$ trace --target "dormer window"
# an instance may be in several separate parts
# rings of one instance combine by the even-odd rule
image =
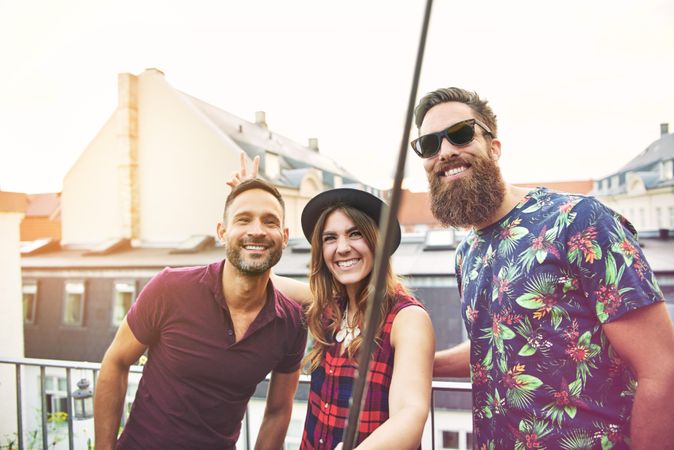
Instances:
[[[280,174],[280,162],[278,154],[268,151],[267,151],[265,155],[265,175],[269,178],[273,180],[277,178]]]
[[[667,160],[665,161],[661,161],[658,166],[659,166],[659,178],[662,180],[670,180],[674,178],[674,160]]]

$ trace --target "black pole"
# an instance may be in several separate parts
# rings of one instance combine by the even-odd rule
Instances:
[[[349,413],[342,441],[344,450],[352,450],[355,445],[360,414],[364,401],[364,393],[374,342],[374,335],[381,316],[380,307],[383,301],[383,294],[391,251],[393,246],[393,239],[394,233],[392,228],[399,208],[402,181],[418,86],[432,6],[432,0],[427,0],[420,39],[404,129],[397,164],[389,207],[382,210],[380,233],[381,238],[378,242],[373,271],[375,275],[370,281],[371,291],[366,311],[364,335],[358,358],[358,377],[354,384]]]

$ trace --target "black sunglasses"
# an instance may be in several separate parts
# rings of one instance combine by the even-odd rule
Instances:
[[[412,148],[419,157],[426,159],[435,156],[440,150],[442,143],[442,139],[445,138],[452,144],[459,147],[465,146],[472,142],[475,137],[475,124],[479,126],[489,135],[493,137],[493,134],[487,126],[475,119],[470,119],[456,123],[441,131],[421,136],[411,142]]]

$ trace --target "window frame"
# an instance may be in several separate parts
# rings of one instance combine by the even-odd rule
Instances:
[[[24,280],[22,284],[22,315],[24,324],[35,324],[38,290],[38,284],[37,280]],[[26,318],[26,296],[31,294],[31,306],[30,310],[32,314],[30,318]]]
[[[110,321],[113,327],[119,327],[121,324],[128,311],[134,303],[136,299],[138,290],[137,281],[132,279],[118,279],[113,282],[112,299],[112,309]],[[131,293],[131,300],[128,308],[124,313],[121,319],[117,320],[118,293]],[[122,286],[131,288],[127,290],[123,289],[118,289]]]
[[[64,284],[63,293],[64,293],[62,306],[63,304],[61,319],[61,324],[66,327],[79,328],[84,326],[84,319],[86,295],[86,284],[84,280],[66,280]],[[82,297],[79,306],[79,321],[75,322],[70,322],[66,321],[67,317],[69,295],[76,295],[78,294]],[[69,288],[77,285],[81,286],[81,292],[76,292],[80,289],[69,290]]]

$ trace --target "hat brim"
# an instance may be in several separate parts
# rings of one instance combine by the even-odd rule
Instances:
[[[350,206],[360,210],[373,219],[375,223],[380,226],[381,212],[383,208],[388,206],[380,199],[372,194],[358,189],[346,188],[336,188],[321,193],[317,195],[309,201],[303,210],[301,216],[301,223],[304,235],[310,243],[316,223],[323,211],[336,204],[341,204]],[[401,232],[398,220],[394,217],[395,223],[393,229],[393,245],[391,253],[395,252],[399,245],[401,240]]]

